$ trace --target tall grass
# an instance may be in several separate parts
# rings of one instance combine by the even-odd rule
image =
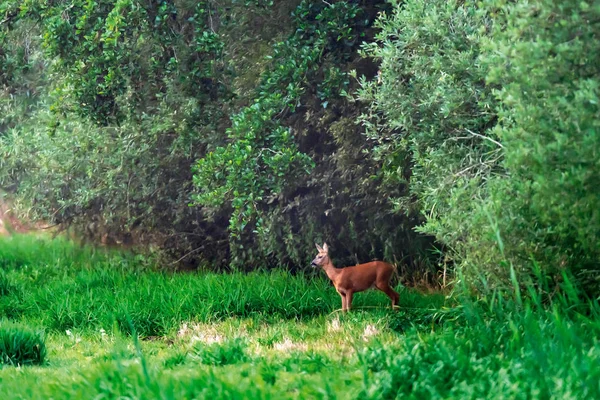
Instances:
[[[46,348],[44,338],[42,333],[31,329],[25,326],[21,326],[4,320],[0,320],[0,365],[4,364],[17,366],[43,364],[46,354]]]
[[[5,293],[0,299],[0,313],[15,319],[35,320],[50,330],[63,331],[74,328],[111,328],[115,321],[124,332],[130,332],[130,320],[140,336],[164,335],[177,329],[183,321],[210,322],[232,317],[252,317],[272,321],[283,319],[305,319],[332,312],[340,307],[340,298],[324,276],[292,275],[285,271],[222,274],[208,273],[173,274],[147,268],[140,257],[75,248],[68,242],[61,240],[50,241],[24,236],[15,236],[0,242],[0,258],[3,264],[0,283]],[[367,305],[385,307],[387,302],[381,293],[371,292],[356,296],[356,307]],[[413,293],[407,293],[403,300],[412,305],[419,296]]]
[[[402,289],[400,311],[386,310],[387,298],[378,292],[360,293],[356,298],[356,306],[381,307],[344,314],[331,312],[340,308],[339,297],[325,276],[291,275],[285,271],[224,274],[202,273],[172,274],[152,269],[142,257],[75,248],[66,241],[47,241],[25,236],[0,240],[0,311],[13,320],[46,329],[53,339],[48,346],[56,359],[58,345],[86,358],[77,369],[64,360],[54,365],[51,356],[47,367],[13,373],[10,369],[0,369],[0,397],[55,398],[110,397],[178,399],[183,398],[360,398],[372,399],[420,398],[437,399],[457,398],[600,399],[600,308],[595,300],[585,300],[565,275],[562,280],[563,288],[550,298],[537,295],[548,291],[535,289],[545,282],[518,283],[513,290],[477,298],[465,295],[448,303],[443,296],[426,296]],[[189,337],[219,328],[216,342],[190,341]],[[66,329],[76,329],[90,336],[93,343],[83,346],[76,337],[64,335]],[[164,345],[136,341],[138,332],[141,336],[166,335]],[[93,339],[101,327],[110,332],[116,326],[112,339]],[[184,323],[197,324],[193,333],[181,335],[177,331]],[[104,346],[116,346],[107,353]]]
[[[364,376],[363,386],[360,397],[369,399],[392,398],[471,398],[596,399],[600,397],[600,321],[595,317],[565,312],[557,306],[548,309],[538,308],[525,300],[522,308],[516,307],[514,303],[497,304],[492,312],[486,304],[471,304],[461,311],[460,322],[428,334],[407,332],[403,340],[390,344],[375,344],[358,353]]]

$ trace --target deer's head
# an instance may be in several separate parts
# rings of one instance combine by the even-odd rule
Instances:
[[[315,244],[319,253],[317,255],[310,264],[314,267],[322,266],[329,262],[328,249],[328,247],[326,243],[324,243],[323,247],[322,247],[317,244]]]

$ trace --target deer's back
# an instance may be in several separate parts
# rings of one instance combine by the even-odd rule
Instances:
[[[367,263],[345,267],[342,271],[338,280],[337,286],[355,291],[362,291],[370,288],[382,283],[387,283],[392,275],[394,268],[391,264],[381,261],[373,261]]]

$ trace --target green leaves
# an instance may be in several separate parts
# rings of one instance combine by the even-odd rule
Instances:
[[[597,291],[598,283],[589,277],[597,274],[598,242],[600,227],[596,211],[600,205],[595,193],[600,172],[598,161],[598,67],[600,63],[596,23],[600,10],[583,3],[540,1],[526,3],[484,2],[429,2],[414,0],[396,6],[393,15],[379,19],[378,42],[365,45],[365,53],[381,62],[377,82],[363,80],[359,98],[371,105],[361,119],[367,128],[367,137],[376,143],[371,156],[382,161],[385,178],[400,185],[406,178],[399,171],[410,164],[409,187],[427,221],[418,231],[432,234],[452,248],[462,272],[470,283],[489,281],[494,289],[530,284],[536,280],[532,265],[539,262],[546,277],[561,280],[559,271],[566,269],[577,275],[590,294]],[[397,198],[396,203],[405,207],[407,202]]]
[[[506,146],[505,165],[510,173],[510,180],[497,185],[494,195],[495,202],[503,205],[503,213],[497,210],[499,221],[510,235],[505,238],[514,258],[532,258],[542,263],[546,274],[557,274],[559,270],[566,268],[579,276],[580,283],[585,285],[590,293],[595,293],[600,283],[591,278],[595,270],[597,276],[598,241],[600,234],[600,219],[596,218],[596,211],[600,205],[596,194],[600,167],[597,150],[600,143],[598,117],[600,113],[597,102],[599,95],[598,66],[600,62],[597,22],[600,9],[590,7],[586,3],[552,2],[542,0],[534,3],[502,5],[503,18],[486,44],[487,53],[483,60],[489,68],[488,82],[499,87],[495,93],[501,105],[497,110],[501,118],[494,132]]]
[[[1,151],[0,185],[10,188],[15,200],[14,205],[33,219],[41,218],[49,224],[59,223],[64,227],[75,225],[79,235],[93,236],[97,239],[108,236],[131,242],[136,228],[136,240],[148,243],[163,235],[172,235],[175,225],[185,232],[194,231],[192,240],[204,240],[203,228],[197,225],[197,210],[189,208],[192,164],[205,150],[207,142],[220,143],[223,116],[231,95],[225,87],[227,71],[223,70],[221,61],[223,42],[218,34],[209,28],[210,13],[216,12],[205,2],[183,4],[112,0],[76,1],[67,4],[47,4],[42,8],[31,7],[18,23],[8,31],[10,47],[27,49],[34,68],[27,74],[13,70],[10,86],[16,96],[0,98],[0,125],[8,134],[0,136]],[[175,246],[192,246],[182,235],[178,235]],[[213,240],[220,240],[219,231],[225,231],[226,227],[212,228]],[[179,15],[192,16],[192,20],[182,19]],[[14,110],[14,117],[4,110]],[[196,247],[186,247],[183,254]],[[21,92],[19,80],[25,85]]]
[[[448,236],[459,237],[469,233],[469,225],[464,223],[465,215],[470,215],[477,206],[475,198],[485,196],[483,187],[491,171],[498,167],[501,157],[498,146],[488,139],[487,129],[495,118],[491,108],[491,89],[485,85],[485,69],[479,67],[482,36],[478,33],[479,27],[489,25],[492,21],[471,3],[411,1],[394,7],[394,13],[380,18],[377,24],[380,29],[376,42],[363,45],[365,54],[381,62],[377,79],[370,82],[364,80],[358,97],[369,105],[361,120],[367,129],[366,136],[376,144],[371,153],[374,158],[383,161],[383,172],[386,180],[402,185],[410,175],[409,187],[427,221],[423,230],[448,243]],[[470,185],[475,191],[465,192],[457,189]],[[411,202],[397,199],[396,204],[406,204]]]
[[[231,127],[227,132],[229,144],[219,148],[198,161],[194,173],[194,184],[201,192],[194,197],[195,204],[216,207],[224,203],[232,205],[233,209],[229,227],[231,236],[236,239],[251,222],[254,229],[261,229],[260,221],[261,210],[266,197],[277,194],[303,174],[309,173],[314,164],[309,156],[300,152],[295,142],[292,130],[283,126],[279,119],[287,111],[294,112],[299,103],[309,76],[319,68],[323,51],[329,46],[331,37],[340,42],[353,32],[347,25],[359,14],[358,8],[345,2],[339,2],[329,6],[318,5],[310,2],[303,2],[296,11],[296,31],[289,39],[274,46],[272,58],[274,62],[272,68],[263,75],[254,103],[231,117]],[[331,69],[329,75],[321,86],[321,96],[323,100],[331,95],[333,90],[344,77],[338,69]],[[313,16],[318,23],[309,25],[308,16]]]

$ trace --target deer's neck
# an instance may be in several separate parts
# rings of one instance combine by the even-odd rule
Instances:
[[[336,280],[340,272],[340,270],[334,267],[333,263],[329,260],[324,264],[323,265],[323,269],[331,281],[335,284],[336,284]]]

